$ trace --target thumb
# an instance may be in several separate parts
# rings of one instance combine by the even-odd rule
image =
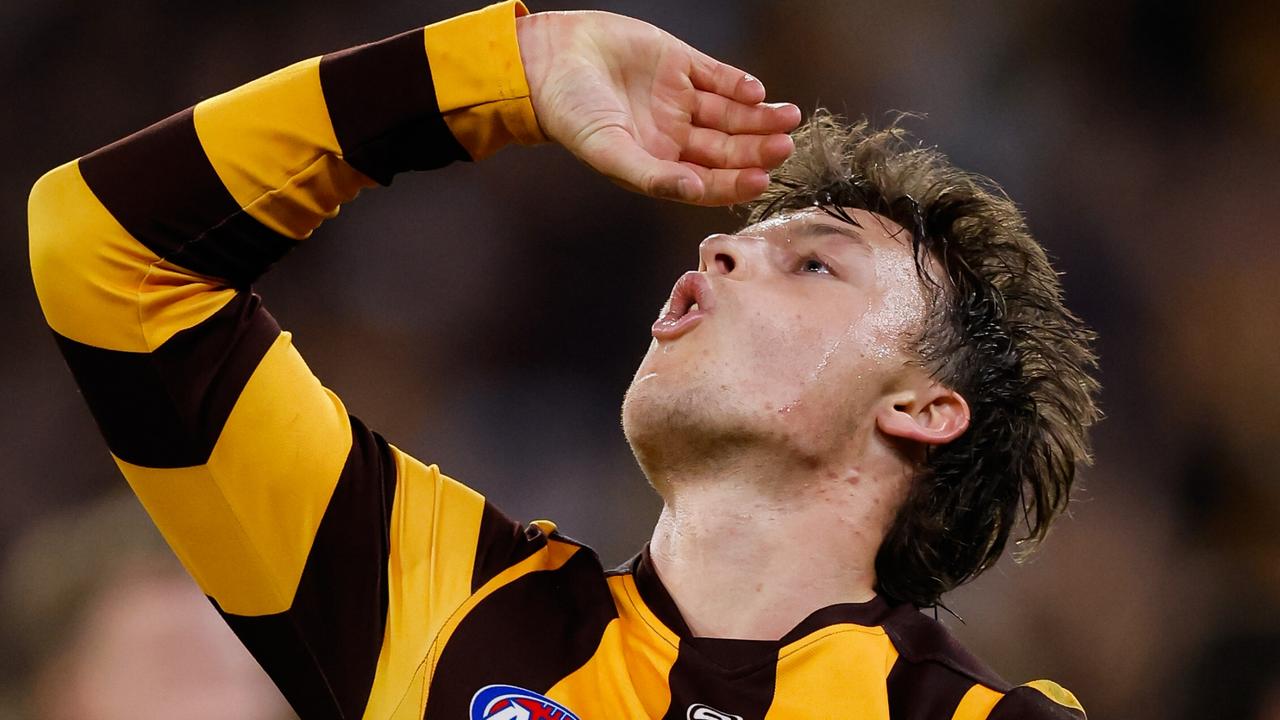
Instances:
[[[586,160],[597,170],[628,188],[653,197],[693,203],[698,202],[706,191],[703,181],[694,171],[678,162],[659,159],[639,145],[630,134],[620,128],[615,128],[613,132],[601,132],[598,146],[600,152],[584,155]]]

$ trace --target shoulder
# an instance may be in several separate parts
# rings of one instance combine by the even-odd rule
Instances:
[[[886,679],[891,717],[909,720],[939,717],[957,717],[994,720],[1083,720],[1086,714],[1071,693],[1051,681],[1040,680],[1022,685],[1015,685],[1006,681],[963,647],[944,626],[908,605],[893,609],[882,624],[899,655]]]
[[[987,716],[988,720],[1084,720],[1086,715],[1082,707],[1073,694],[1056,683],[1048,680],[1037,680],[1011,689],[996,704]]]

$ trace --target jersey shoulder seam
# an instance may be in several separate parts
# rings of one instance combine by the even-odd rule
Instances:
[[[931,663],[942,666],[972,681],[996,692],[1007,693],[1014,687],[961,645],[948,629],[939,622],[926,616],[909,604],[896,609],[883,623],[883,627],[899,654],[900,659],[913,663]]]

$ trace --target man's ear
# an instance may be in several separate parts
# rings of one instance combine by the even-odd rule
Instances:
[[[885,396],[876,414],[876,423],[880,431],[890,436],[929,445],[943,445],[956,439],[969,427],[970,411],[967,402],[959,393],[931,380],[923,380],[913,387],[896,391]]]

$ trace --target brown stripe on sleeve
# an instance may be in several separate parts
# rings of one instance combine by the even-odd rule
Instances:
[[[598,559],[588,548],[580,548],[560,568],[530,572],[493,591],[464,617],[443,648],[429,690],[424,720],[442,720],[469,717],[469,703],[476,691],[490,684],[508,684],[543,694],[592,658],[608,626],[618,616]]]
[[[954,711],[965,694],[974,684],[972,680],[944,666],[930,662],[911,662],[899,656],[886,680],[890,716],[896,720],[935,720],[939,718],[951,718]]]
[[[360,718],[369,699],[385,631],[388,602],[387,562],[390,550],[390,515],[397,482],[396,465],[387,442],[352,416],[352,448],[313,541],[290,609],[282,613],[257,617],[221,614],[271,677],[301,717]]]
[[[526,529],[516,522],[508,518],[491,503],[486,500],[483,507],[471,586],[474,593],[497,574],[527,558],[546,544],[546,535],[532,527]]]
[[[245,287],[296,245],[295,241],[271,230],[243,211],[219,179],[199,142],[190,108],[146,129],[87,155],[78,162],[83,178],[96,197],[127,232],[161,258],[200,274],[225,279],[239,287]]]
[[[422,29],[416,29],[381,41],[327,55],[320,62],[320,79],[331,121],[345,161],[380,184],[388,185],[396,173],[409,170],[423,170],[441,167],[457,160],[470,160],[469,155],[452,134],[439,111]]]
[[[1066,706],[1055,702],[1039,691],[1029,686],[1019,686],[1010,691],[997,703],[988,716],[988,720],[1086,720],[1086,714],[1079,708]]]
[[[58,344],[113,454],[128,463],[154,468],[175,468],[204,464],[249,377],[281,330],[254,293],[240,293],[211,317],[196,326],[179,332],[150,354],[104,350],[54,334]]]

